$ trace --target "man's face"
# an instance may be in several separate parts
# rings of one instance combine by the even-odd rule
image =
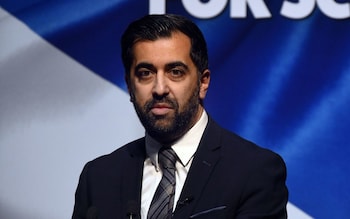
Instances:
[[[135,44],[133,48],[134,59],[130,71],[130,80],[128,86],[132,101],[140,120],[148,133],[156,139],[164,143],[168,143],[177,139],[190,129],[199,118],[203,110],[200,101],[204,99],[208,88],[210,78],[210,74],[207,69],[200,75],[195,65],[190,58],[190,53],[191,43],[189,38],[182,33],[176,32],[169,38],[161,38],[154,41],[140,41]]]

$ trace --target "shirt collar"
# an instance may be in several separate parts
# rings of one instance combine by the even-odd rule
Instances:
[[[204,109],[200,118],[193,127],[172,145],[171,146],[176,153],[180,160],[185,167],[189,162],[193,156],[197,149],[200,141],[205,129],[208,122],[208,115]],[[155,167],[158,172],[159,168],[157,160],[158,162],[158,152],[162,145],[146,133],[145,139],[146,141],[146,152],[152,163]]]

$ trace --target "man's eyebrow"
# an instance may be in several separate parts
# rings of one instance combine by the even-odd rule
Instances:
[[[176,62],[171,62],[166,64],[165,67],[166,69],[170,69],[178,67],[182,67],[186,69],[187,70],[190,68],[184,63],[180,61],[174,61]],[[155,66],[153,64],[146,62],[142,62],[138,64],[135,67],[135,72],[139,70],[141,68],[149,69],[151,70],[155,70]]]
[[[182,67],[186,69],[187,71],[189,67],[184,63],[180,61],[176,61],[174,62],[173,62],[166,64],[166,68],[169,69],[171,69],[177,67]]]
[[[151,69],[151,70],[155,69],[154,65],[150,63],[144,62],[142,62],[140,63],[135,66],[135,72],[137,71],[141,68]]]

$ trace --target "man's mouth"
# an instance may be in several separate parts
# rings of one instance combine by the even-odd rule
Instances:
[[[166,103],[156,103],[152,106],[150,111],[155,115],[159,116],[164,115],[168,113],[173,110],[172,106]]]

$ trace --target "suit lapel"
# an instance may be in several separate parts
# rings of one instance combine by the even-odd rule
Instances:
[[[123,207],[122,210],[122,218],[124,218],[131,213],[135,213],[137,215],[132,218],[140,218],[141,195],[142,181],[143,170],[143,166],[145,158],[145,142],[144,138],[142,138],[130,144],[127,151],[128,155],[125,164],[125,170],[123,174],[121,189],[122,189],[121,202]]]
[[[214,121],[209,118],[209,121],[200,143],[188,174],[177,205],[174,218],[188,218],[201,197],[202,192],[208,180],[220,157],[220,128],[216,125]]]

